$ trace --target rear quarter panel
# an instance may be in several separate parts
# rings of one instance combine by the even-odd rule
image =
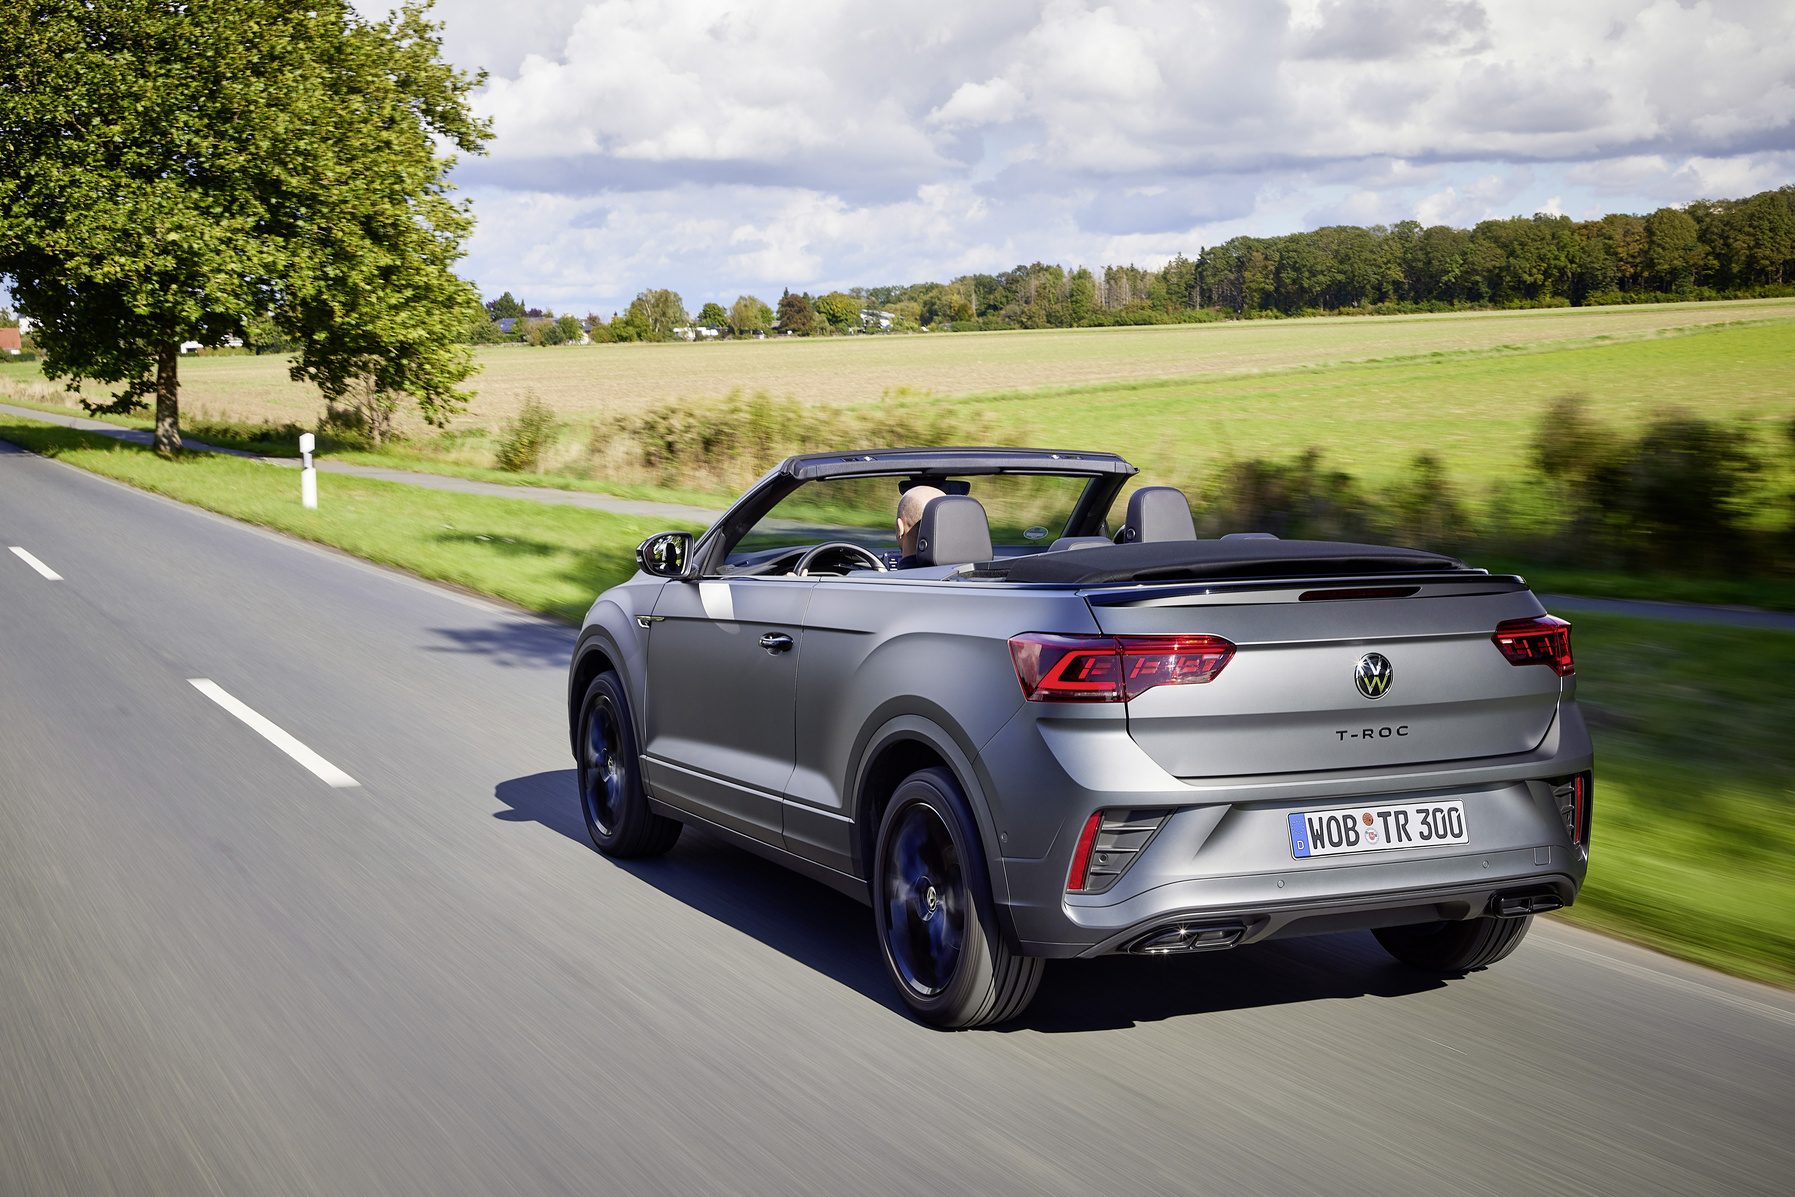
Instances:
[[[1096,632],[1087,603],[1071,591],[1028,590],[963,582],[943,583],[842,579],[817,585],[806,617],[799,669],[795,774],[789,788],[788,847],[814,858],[819,851],[851,859],[850,826],[855,813],[852,790],[871,736],[895,719],[914,715],[943,730],[968,760],[978,761],[981,748],[1023,707],[1023,697],[1008,650],[1008,638],[1023,631]],[[987,840],[988,858],[999,855],[993,828],[1003,823],[995,798],[976,778],[964,778]],[[807,823],[805,807],[839,825],[837,845],[806,843],[790,829]]]

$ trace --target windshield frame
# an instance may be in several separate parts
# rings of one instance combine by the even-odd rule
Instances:
[[[1060,536],[1095,535],[1118,494],[1137,469],[1113,454],[1059,454],[1035,450],[895,450],[863,455],[833,454],[789,459],[768,473],[702,535],[693,553],[694,577],[722,577],[729,553],[763,517],[805,484],[848,477],[907,478],[922,484],[950,477],[967,479],[1005,474],[1086,479],[1085,485]]]

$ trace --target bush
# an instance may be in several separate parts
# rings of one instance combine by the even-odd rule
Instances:
[[[833,449],[992,443],[1027,443],[1026,429],[997,429],[981,416],[969,416],[938,403],[913,403],[901,392],[864,408],[808,407],[792,399],[776,399],[760,391],[748,396],[736,391],[721,402],[702,403],[674,400],[600,422],[593,429],[587,449],[595,475],[620,481],[638,481],[691,490],[716,491],[740,490],[787,455]]]
[[[1773,496],[1762,494],[1759,483],[1767,464],[1752,429],[1669,409],[1656,413],[1635,440],[1589,419],[1583,397],[1569,394],[1555,401],[1542,421],[1532,446],[1536,468],[1555,484],[1565,512],[1564,550],[1632,568],[1649,568],[1671,573],[1751,573],[1766,548],[1752,526]]]
[[[1674,410],[1660,411],[1632,438],[1588,418],[1581,396],[1558,399],[1541,418],[1532,443],[1534,475],[1495,487],[1475,515],[1437,458],[1424,452],[1394,482],[1373,490],[1346,472],[1328,469],[1316,448],[1287,460],[1226,460],[1186,488],[1201,536],[1260,530],[1285,538],[1378,541],[1463,555],[1472,551],[1519,556],[1542,563],[1685,577],[1774,578],[1795,572],[1795,419],[1779,422],[1770,445],[1750,425],[1725,423]]]
[[[512,472],[540,471],[543,456],[555,439],[556,412],[532,393],[527,395],[520,411],[505,425],[496,454],[496,464],[500,469]]]

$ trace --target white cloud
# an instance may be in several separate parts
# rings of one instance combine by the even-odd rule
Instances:
[[[491,155],[459,170],[484,221],[468,265],[483,285],[618,298],[646,285],[793,287],[942,276],[1040,258],[1097,262],[1112,254],[1166,255],[1237,231],[1276,232],[1322,222],[1416,219],[1461,223],[1523,211],[1646,205],[1758,189],[1795,179],[1795,5],[1749,0],[1294,0],[1287,6],[1218,0],[993,0],[977,5],[926,0],[882,8],[820,0],[799,7],[762,0],[547,0],[516,13],[450,0],[440,6],[450,57],[494,72],[478,103],[496,126]]]

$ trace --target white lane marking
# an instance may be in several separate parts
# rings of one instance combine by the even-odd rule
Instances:
[[[17,546],[10,546],[10,551],[16,555],[45,578],[52,581],[63,580],[61,576],[24,548]]]
[[[262,715],[231,695],[209,679],[188,679],[194,687],[246,724],[329,785],[337,788],[358,787],[358,782]]]

